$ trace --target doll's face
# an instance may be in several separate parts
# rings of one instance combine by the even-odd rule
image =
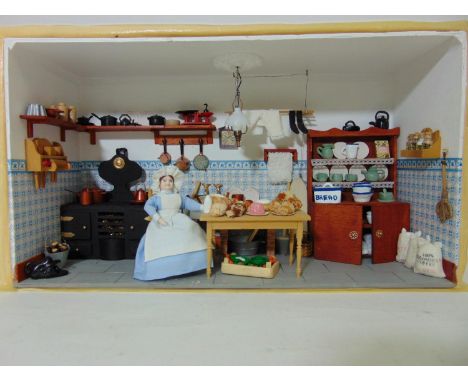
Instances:
[[[160,189],[163,191],[172,191],[174,187],[174,182],[172,177],[170,176],[165,176],[160,179]]]

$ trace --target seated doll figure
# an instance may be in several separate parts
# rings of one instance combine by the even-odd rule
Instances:
[[[183,182],[183,174],[176,166],[168,166],[156,172],[153,178],[155,195],[146,202],[144,209],[152,218],[139,244],[135,260],[134,278],[145,281],[162,279],[206,269],[207,248],[206,235],[199,225],[186,215],[180,212],[182,208],[192,211],[203,211],[203,206],[197,202],[187,197],[182,197],[178,192]]]

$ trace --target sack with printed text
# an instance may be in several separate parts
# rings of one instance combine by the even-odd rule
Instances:
[[[419,247],[413,272],[439,278],[445,278],[445,274],[443,270],[442,259],[442,251],[441,253],[442,243],[440,242],[427,242]]]

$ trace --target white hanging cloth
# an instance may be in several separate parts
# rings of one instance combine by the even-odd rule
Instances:
[[[273,184],[286,183],[290,182],[292,178],[293,158],[292,153],[286,152],[287,153],[279,152],[270,152],[268,155],[267,169],[268,175],[268,181]]]

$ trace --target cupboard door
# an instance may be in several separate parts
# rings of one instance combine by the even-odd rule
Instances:
[[[60,219],[61,219],[61,228],[62,236],[65,240],[72,239],[89,239],[91,236],[91,231],[90,214],[72,211],[62,211]]]
[[[148,215],[142,208],[141,210],[127,211],[125,215],[125,230],[127,239],[135,240],[139,240],[143,235],[146,231],[147,226],[149,222],[145,219]]]
[[[312,211],[313,228],[314,254],[315,258],[323,260],[339,262],[359,265],[361,263],[362,241],[362,207],[358,205],[326,204],[313,204]]]
[[[406,203],[390,203],[372,206],[372,263],[383,263],[396,261],[398,237],[403,227],[409,230],[410,222],[410,205]]]

